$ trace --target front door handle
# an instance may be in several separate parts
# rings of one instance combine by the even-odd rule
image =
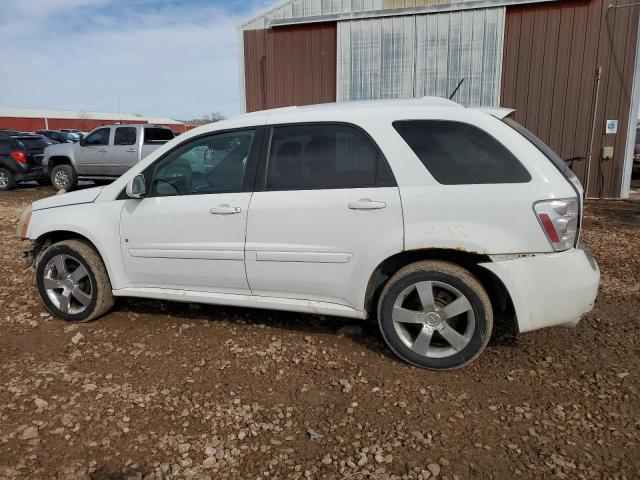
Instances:
[[[135,153],[138,151],[135,149],[128,149],[127,152],[131,153]]]
[[[105,153],[108,151],[105,149],[99,149],[98,151],[101,153]]]
[[[236,214],[241,212],[241,208],[239,207],[233,207],[227,204],[223,204],[216,207],[211,208],[210,211],[211,214],[220,215],[225,215]]]
[[[348,208],[355,210],[369,210],[382,209],[386,207],[386,203],[379,201],[374,201],[368,198],[364,198],[356,201],[348,202]]]

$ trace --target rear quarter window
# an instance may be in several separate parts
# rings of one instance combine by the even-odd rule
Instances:
[[[172,140],[174,137],[172,130],[167,128],[144,128],[144,144],[163,143]]]
[[[446,185],[525,183],[531,180],[530,174],[515,156],[495,138],[479,128],[462,122],[435,120],[406,120],[392,123],[395,129],[413,151],[437,182]]]

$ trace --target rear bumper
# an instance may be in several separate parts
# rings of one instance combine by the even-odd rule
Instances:
[[[18,171],[15,175],[16,181],[26,181],[30,180],[43,179],[48,177],[41,167],[33,167],[23,171]]]
[[[575,248],[564,252],[534,255],[482,264],[482,266],[495,274],[502,282],[509,292],[515,309],[520,333],[552,326],[575,326],[582,316],[592,309],[598,290],[600,278],[599,268],[590,253],[585,248]]]

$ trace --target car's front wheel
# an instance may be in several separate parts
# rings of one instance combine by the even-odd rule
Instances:
[[[15,188],[16,182],[12,172],[5,168],[0,168],[0,191],[6,191]]]
[[[72,190],[77,184],[77,175],[72,165],[65,164],[55,166],[52,170],[50,177],[51,183],[57,190],[63,189],[66,191]]]
[[[492,332],[493,316],[490,299],[479,281],[467,270],[453,263],[441,261],[422,261],[407,266],[398,271],[387,283],[381,294],[378,307],[378,320],[382,335],[391,350],[407,362],[420,367],[438,370],[447,370],[461,367],[473,361],[486,347]]]
[[[79,240],[68,240],[50,245],[38,259],[36,266],[36,281],[38,290],[45,307],[54,315],[67,321],[76,322],[85,322],[98,318],[110,310],[114,302],[110,281],[105,267],[98,253],[88,244]]]

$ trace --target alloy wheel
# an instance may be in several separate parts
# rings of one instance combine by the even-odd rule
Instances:
[[[474,334],[476,322],[474,311],[467,297],[454,287],[446,283],[435,281],[422,281],[411,285],[403,290],[397,298],[392,311],[393,325],[396,333],[405,346],[417,354],[429,358],[445,358],[456,354],[464,349],[470,342]]]
[[[4,171],[1,171],[0,169],[0,187],[7,187],[9,184],[9,178],[8,174]]]
[[[67,172],[63,170],[59,170],[55,173],[54,180],[54,181],[57,187],[64,189],[66,189],[69,185],[70,180]]]
[[[93,285],[87,268],[75,258],[71,256],[63,254],[59,254],[51,258],[46,265],[44,271],[44,286],[47,296],[54,306],[64,313],[75,314],[82,313],[91,303],[93,292]]]

